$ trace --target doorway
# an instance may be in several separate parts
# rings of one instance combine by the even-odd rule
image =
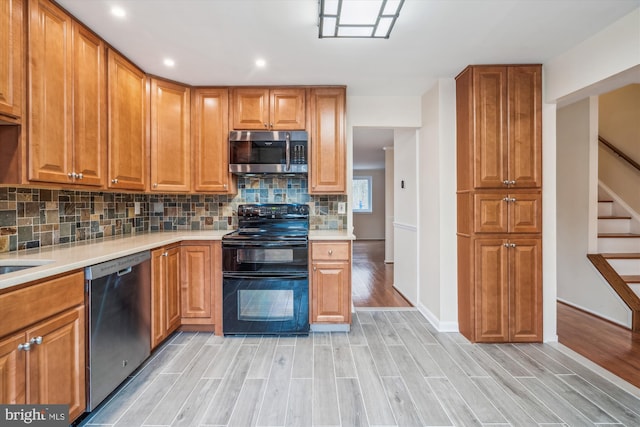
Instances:
[[[354,232],[356,239],[353,244],[352,291],[353,304],[356,308],[379,307],[412,307],[394,287],[393,240],[393,157],[394,129],[383,128],[353,127],[353,188],[351,188]]]

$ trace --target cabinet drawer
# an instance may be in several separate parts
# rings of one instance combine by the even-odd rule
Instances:
[[[311,259],[314,261],[330,261],[341,260],[348,261],[350,258],[350,242],[313,242],[311,246]]]
[[[82,270],[72,274],[62,276],[0,295],[0,312],[4,317],[0,323],[0,337],[24,328],[36,322],[67,309],[84,303],[84,276]]]

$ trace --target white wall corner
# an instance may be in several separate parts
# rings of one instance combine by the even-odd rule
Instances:
[[[441,321],[425,306],[421,302],[417,306],[418,311],[434,326],[434,328],[440,332],[459,332],[459,327],[458,322],[450,321]]]

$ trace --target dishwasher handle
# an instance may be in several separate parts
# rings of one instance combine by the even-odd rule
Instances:
[[[121,276],[129,273],[133,267],[146,261],[151,259],[150,251],[144,251],[95,265],[85,268],[85,280],[93,280],[107,276],[115,273],[119,276]]]

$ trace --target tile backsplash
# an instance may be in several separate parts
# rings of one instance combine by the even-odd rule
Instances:
[[[0,252],[5,252],[119,235],[170,230],[231,230],[237,227],[236,206],[245,203],[304,203],[310,206],[310,229],[315,230],[327,229],[340,230],[346,229],[347,217],[343,214],[338,215],[338,202],[346,202],[347,197],[343,195],[308,195],[307,179],[282,177],[240,177],[238,181],[238,194],[234,196],[213,195],[137,194],[5,187],[0,187]]]

